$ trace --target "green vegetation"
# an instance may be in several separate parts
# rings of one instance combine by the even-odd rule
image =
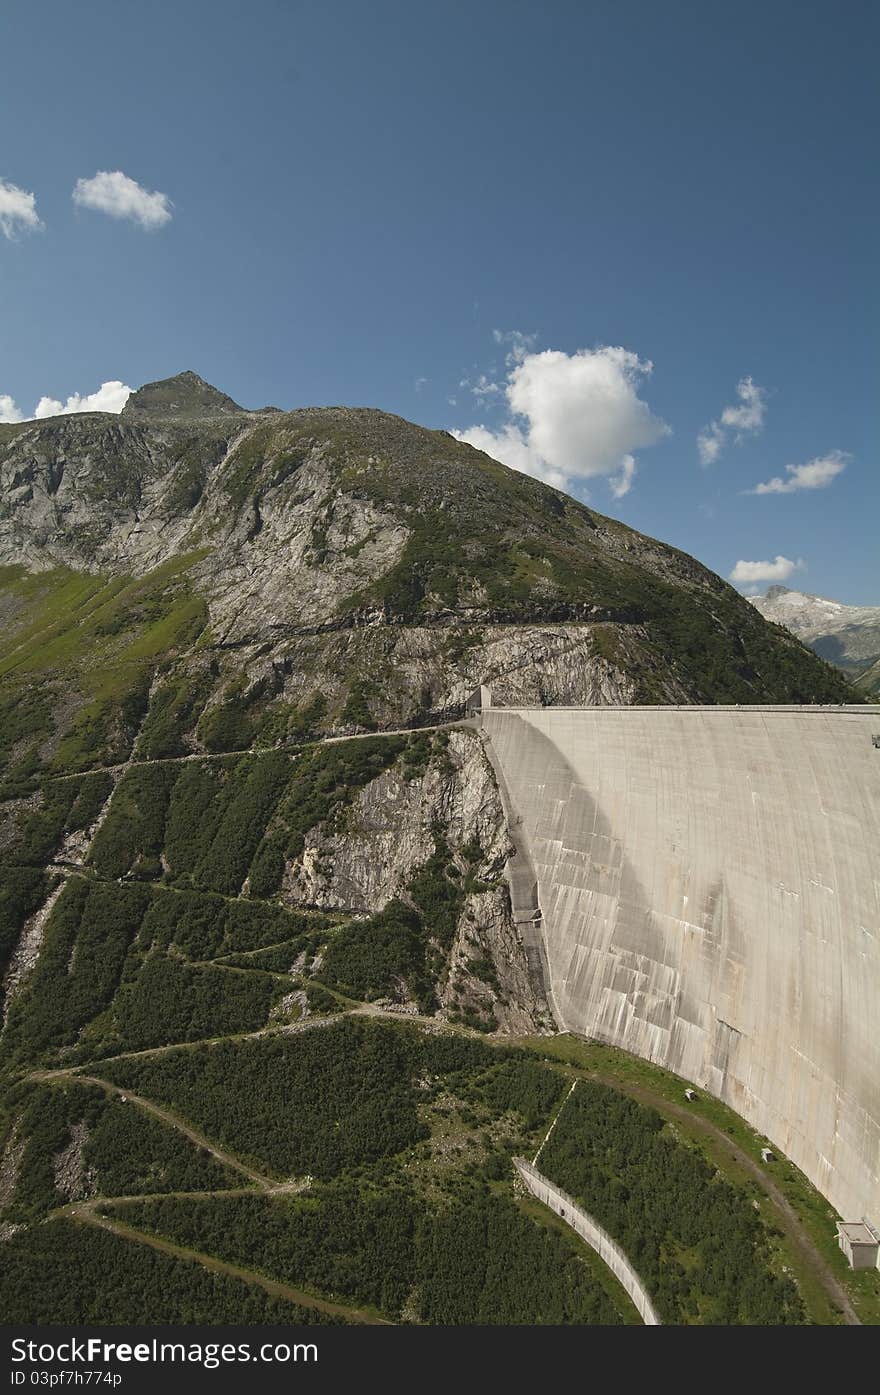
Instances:
[[[150,702],[148,711],[141,728],[134,754],[138,760],[166,759],[181,756],[187,753],[186,735],[192,731],[210,689],[210,678],[206,675],[185,675],[179,678],[168,680],[157,689]]]
[[[438,1213],[417,1254],[417,1278],[421,1321],[436,1324],[616,1324],[622,1319],[569,1240],[555,1230],[542,1227],[520,1212],[508,1198],[480,1190]]]
[[[27,917],[37,910],[49,894],[54,882],[46,873],[33,867],[0,866],[0,973],[4,972]]]
[[[415,911],[397,900],[392,900],[383,911],[364,921],[355,921],[335,933],[324,954],[320,977],[325,983],[352,998],[370,1000],[392,993],[400,981],[406,985],[407,996],[416,999],[424,1010],[428,1010],[434,1000],[433,990],[425,969],[425,946],[421,920]]]
[[[78,573],[62,568],[32,576],[15,567],[0,568],[0,596],[12,618],[0,643],[0,728],[0,775],[4,782],[3,795],[25,788],[50,766],[53,771],[71,771],[118,763],[127,758],[146,710],[152,667],[194,644],[206,624],[205,601],[192,592],[186,574],[201,553],[174,559],[138,579]],[[64,692],[65,702],[57,702],[58,692]]]
[[[170,761],[131,767],[120,780],[108,814],[93,842],[88,862],[100,876],[115,879],[128,876],[145,881],[167,880],[176,885],[237,897],[247,878],[250,896],[258,900],[276,894],[287,861],[301,854],[306,833],[318,823],[339,823],[356,791],[404,755],[408,772],[418,771],[425,758],[423,738],[379,737],[305,748],[298,756],[281,751],[209,760]]]
[[[20,1223],[44,1217],[47,1212],[73,1199],[73,1194],[131,1195],[183,1190],[212,1190],[241,1185],[241,1179],[165,1124],[117,1096],[108,1096],[102,1089],[75,1081],[18,1088],[8,1101],[16,1110],[18,1135],[23,1151],[12,1201],[4,1213],[5,1219]],[[58,1160],[78,1142],[78,1156],[71,1157],[65,1170],[70,1185],[61,1191]],[[18,1109],[18,1095],[23,1095],[23,1105]]]
[[[291,1037],[220,1043],[210,1047],[171,1051],[160,1057],[122,1059],[101,1065],[107,1080],[168,1104],[235,1153],[283,1177],[307,1173],[326,1180],[351,1167],[397,1153],[426,1134],[416,1114],[417,1097],[412,1084],[414,1049],[411,1039],[385,1024],[347,1019]]]
[[[451,860],[451,852],[439,828],[434,829],[435,852],[414,875],[407,890],[409,905],[395,898],[381,912],[365,920],[353,922],[335,933],[326,949],[321,970],[322,981],[351,998],[369,1000],[388,995],[398,996],[401,984],[423,1012],[433,1012],[437,1006],[435,983],[445,968],[467,892],[473,880],[470,875],[463,877]],[[479,860],[479,848],[467,850],[475,862]]]
[[[772,1273],[768,1236],[760,1217],[741,1192],[722,1179],[697,1151],[676,1140],[658,1113],[604,1086],[583,1080],[568,1098],[542,1151],[540,1165],[544,1174],[579,1201],[621,1245],[642,1278],[666,1323],[783,1324],[804,1322],[806,1312],[792,1280]]]
[[[127,952],[138,930],[150,894],[144,887],[92,884],[83,877],[72,877],[61,893],[46,924],[42,949],[36,966],[10,1008],[3,1049],[39,1059],[47,1048],[73,1043],[83,1029],[108,1006],[118,986]]]
[[[568,1323],[616,1323],[621,1318],[567,1238],[521,1215],[512,1202],[477,1185],[443,1207],[426,1211],[411,1187],[396,1174],[376,1181],[346,1179],[313,1189],[303,1198],[234,1197],[187,1203],[171,1198],[114,1208],[114,1212],[139,1229],[154,1231],[188,1247],[198,1248],[288,1282],[306,1285],[321,1293],[372,1305],[398,1321],[410,1307],[418,1321],[443,1324]]]
[[[125,418],[27,425],[78,480],[88,510],[64,540],[91,570],[0,568],[0,966],[5,966],[27,920],[56,889],[36,964],[17,982],[0,1048],[3,1220],[26,1228],[0,1244],[0,1298],[7,1321],[310,1321],[315,1314],[149,1246],[150,1237],[101,1231],[125,1218],[182,1244],[296,1285],[409,1322],[609,1322],[618,1320],[619,1294],[559,1219],[512,1190],[511,1155],[537,1148],[581,1058],[559,1066],[475,1037],[495,1029],[501,965],[466,926],[460,978],[448,983],[450,952],[484,855],[435,827],[433,852],[394,901],[369,918],[290,911],[278,902],[292,861],[354,829],[358,791],[386,770],[403,782],[453,771],[445,733],[378,734],[379,725],[427,719],[459,681],[479,670],[492,624],[588,622],[594,655],[632,676],[639,700],[842,701],[845,682],[700,566],[448,437],[375,412],[332,410],[248,418],[200,381],[188,376],[140,393]],[[717,1150],[727,1182],[691,1147],[687,1120],[673,1131],[615,1094],[569,1137],[561,1126],[544,1152],[637,1251],[673,1321],[800,1321],[799,1298],[777,1270],[787,1252],[766,1229],[771,1204]],[[290,605],[233,620],[219,598],[228,559],[224,513],[253,572],[282,564],[262,517],[303,504],[306,566],[361,577],[333,615],[296,614],[297,575],[286,571]],[[146,507],[171,535],[212,543],[136,576],[98,571],[110,530]],[[282,1179],[314,1177],[308,1190],[267,1197],[225,1167],[137,1100],[163,1103],[241,1160]],[[457,1029],[433,1033],[348,1012],[358,1002],[405,997],[431,1014],[442,991]],[[793,1168],[776,1174],[818,1237],[829,1218]],[[324,498],[298,498],[298,472],[316,451],[329,480]],[[377,510],[366,531],[345,537],[338,499],[346,494]],[[0,427],[0,453],[40,470],[16,427]],[[369,739],[306,745],[342,723],[375,733]],[[399,538],[394,565],[368,570],[373,551],[388,559],[384,518]],[[284,1012],[318,1017],[285,1032],[277,1005],[291,993]],[[870,1275],[846,1280],[868,1305]],[[732,1117],[722,1125],[739,1142],[750,1132]],[[544,1038],[545,1057],[569,1048]]]
[[[310,1189],[304,1197],[270,1199],[260,1195],[180,1201],[175,1198],[114,1208],[113,1214],[137,1228],[161,1234],[182,1245],[209,1253],[294,1285],[306,1287],[327,1296],[370,1305],[398,1319],[415,1278],[414,1242],[421,1212],[411,1188],[393,1177],[380,1186],[347,1178]]]
[[[165,1044],[168,1040],[187,1042],[218,1035],[228,1035],[256,1030],[265,1025],[272,1004],[284,991],[270,975],[258,972],[246,973],[209,967],[193,967],[172,956],[154,954],[146,960],[134,980],[123,985],[113,1004],[114,1046],[120,1050],[137,1050]]]
[[[0,1308],[9,1324],[99,1325],[158,1324],[178,1325],[239,1324],[295,1325],[333,1322],[325,1314],[267,1295],[261,1288],[226,1275],[208,1272],[198,1264],[175,1258],[90,1226],[61,1218],[48,1227],[30,1228],[5,1242],[0,1277]]]
[[[34,778],[40,766],[40,748],[52,730],[52,690],[46,687],[36,693],[24,688],[0,693],[0,799],[10,799],[29,792],[33,788]]]
[[[89,856],[89,863],[101,877],[118,879],[130,872],[140,880],[151,880],[162,875],[160,857],[163,849],[165,825],[169,797],[177,774],[177,766],[158,764],[135,767],[126,772],[116,789],[109,812],[93,841]]]
[[[279,801],[274,818],[256,852],[250,871],[250,889],[253,896],[272,896],[279,890],[286,861],[301,855],[308,830],[324,822],[331,824],[341,818],[357,791],[394,763],[407,748],[408,737],[377,737],[308,748],[296,760],[283,798]]]
[[[779,1213],[743,1162],[734,1155],[733,1144],[756,1165],[761,1162],[761,1149],[769,1142],[723,1103],[702,1090],[684,1106],[686,1081],[625,1051],[568,1035],[527,1038],[520,1043],[541,1058],[555,1061],[602,1078],[605,1083],[638,1097],[647,1094],[685,1140],[702,1151],[708,1162],[737,1187],[750,1194],[770,1231],[779,1224]],[[772,1180],[791,1205],[798,1228],[810,1238],[822,1260],[849,1294],[863,1323],[880,1324],[880,1270],[851,1271],[837,1244],[835,1229],[837,1213],[793,1163],[780,1157],[771,1169]],[[840,1309],[821,1283],[815,1265],[803,1262],[803,1254],[789,1242],[783,1252],[814,1322],[829,1323],[840,1320]]]

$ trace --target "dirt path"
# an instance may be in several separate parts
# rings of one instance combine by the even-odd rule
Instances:
[[[53,1214],[101,1228],[127,1241],[144,1245],[171,1257],[199,1264],[209,1271],[226,1275],[259,1287],[269,1294],[300,1306],[343,1318],[351,1322],[370,1325],[392,1325],[377,1315],[364,1310],[323,1299],[245,1268],[174,1243],[161,1237],[137,1229],[98,1213],[96,1207],[107,1203],[100,1200],[75,1203]]]
[[[94,1075],[80,1074],[73,1070],[49,1072],[36,1072],[28,1078],[41,1083],[52,1083],[64,1078],[97,1086],[109,1094],[119,1096],[157,1118],[183,1135],[196,1146],[208,1152],[220,1163],[246,1177],[264,1192],[272,1192],[279,1187],[279,1179],[266,1176],[253,1169],[231,1154],[220,1148],[205,1136],[167,1108]]]
[[[422,726],[360,732],[336,736],[322,736],[310,741],[286,742],[270,747],[252,747],[239,750],[220,752],[189,752],[180,756],[145,759],[132,759],[112,765],[96,767],[93,771],[54,775],[46,777],[54,781],[82,778],[83,773],[97,773],[120,774],[130,769],[148,765],[171,764],[202,760],[226,760],[248,756],[264,756],[280,752],[301,752],[315,746],[334,744],[351,741],[414,735],[473,724],[466,719],[457,719],[451,721]]]

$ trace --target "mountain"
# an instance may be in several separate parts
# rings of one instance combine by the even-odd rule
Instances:
[[[769,588],[763,597],[752,598],[752,603],[767,620],[783,626],[796,635],[822,657],[845,671],[854,679],[873,665],[880,657],[880,606],[852,606],[809,593],[803,593],[779,585]]]
[[[218,415],[241,414],[244,410],[229,397],[212,386],[192,371],[185,371],[173,377],[144,385],[129,397],[121,413],[127,418],[141,419],[145,417],[169,417],[177,420],[202,418]]]
[[[0,677],[6,716],[7,778],[27,781],[52,768],[90,768],[125,758],[139,729],[141,750],[173,755],[192,749],[236,749],[303,733],[392,727],[457,707],[477,683],[488,683],[500,703],[829,702],[852,696],[845,681],[701,564],[450,437],[377,410],[347,408],[246,411],[192,373],[142,387],[118,416],[90,412],[0,428]],[[27,716],[15,717],[24,684],[31,685]]]
[[[860,691],[867,695],[880,695],[880,657],[867,668],[863,669],[854,680],[854,686]]]
[[[370,409],[246,410],[190,372],[140,389],[119,416],[94,413],[0,427],[0,1307],[18,1321],[304,1322],[372,1313],[395,1322],[594,1321],[623,1317],[556,1231],[517,1209],[510,1187],[512,1153],[533,1157],[570,1086],[543,1048],[554,1021],[532,921],[515,908],[506,874],[519,837],[480,731],[449,723],[477,683],[489,683],[497,702],[534,704],[845,701],[847,680],[694,560],[498,463],[449,436]],[[695,1292],[693,1314],[740,1314],[743,1321],[800,1320],[797,1291],[770,1274],[750,1195],[699,1180],[691,1148],[665,1144],[638,1181],[638,1214],[673,1215],[677,1197],[702,1186],[701,1229],[688,1231],[746,1296]],[[599,1084],[596,1102],[566,1148],[576,1159],[621,1137],[623,1098]],[[705,952],[733,944],[723,880],[710,890]],[[677,1245],[660,1228],[651,1253],[672,1255],[665,1321],[685,1321]],[[620,866],[610,840],[596,838],[602,904]],[[300,1288],[263,1302],[266,1274]],[[659,1130],[639,1104],[647,1158]],[[504,1274],[499,1300],[484,1275]],[[536,1038],[537,1055],[509,1047]],[[519,880],[531,880],[520,844]]]

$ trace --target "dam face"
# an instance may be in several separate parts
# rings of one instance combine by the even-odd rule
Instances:
[[[880,729],[880,708],[683,708],[483,709],[481,728],[514,823],[518,854],[510,863],[512,892],[522,918],[528,882],[542,911],[542,948],[549,997],[560,1027],[626,1049],[675,1072],[721,1098],[795,1161],[844,1218],[880,1221],[880,751],[871,742]]]

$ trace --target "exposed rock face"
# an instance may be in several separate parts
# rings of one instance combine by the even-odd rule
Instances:
[[[867,669],[880,658],[880,606],[852,606],[809,593],[803,593],[781,586],[773,586],[761,597],[752,598],[752,603],[765,618],[790,630],[824,658],[854,675]]]
[[[11,1002],[22,983],[32,971],[37,961],[42,943],[44,930],[55,904],[65,885],[65,878],[60,878],[42,906],[33,914],[26,919],[21,935],[13,951],[3,982],[2,1020],[5,1024]]]
[[[544,983],[530,973],[522,942],[512,919],[507,884],[503,884],[469,897],[459,923],[446,979],[438,994],[444,1010],[458,1011],[465,1007],[480,1016],[494,1018],[501,1032],[519,1035],[554,1030],[554,1023],[546,1000]],[[496,980],[482,976],[494,969]]]
[[[54,1158],[54,1179],[57,1190],[69,1201],[79,1200],[91,1194],[94,1188],[94,1175],[85,1165],[83,1151],[88,1140],[88,1127],[82,1122],[77,1122],[70,1127],[70,1143]]]
[[[359,791],[339,831],[325,832],[322,825],[308,833],[303,855],[287,869],[284,894],[291,901],[330,910],[345,909],[373,914],[406,889],[416,871],[435,851],[434,829],[439,828],[453,852],[476,842],[482,856],[476,873],[481,877],[499,877],[511,848],[492,770],[475,733],[464,729],[451,732],[447,749],[448,761],[433,759],[422,777],[406,781],[396,765]]]
[[[0,1155],[0,1217],[13,1199],[27,1140],[20,1133],[18,1124],[15,1124],[8,1133]],[[10,1238],[20,1229],[22,1225],[0,1220],[0,1243]]]
[[[522,1032],[539,1030],[551,1024],[540,984],[530,977],[526,957],[511,915],[504,869],[512,849],[492,767],[475,732],[462,729],[451,732],[444,756],[434,758],[420,778],[405,780],[397,766],[377,777],[357,795],[341,829],[329,832],[321,826],[310,831],[303,854],[286,870],[283,895],[290,903],[351,912],[376,913],[395,897],[407,900],[407,887],[435,850],[438,831],[463,874],[471,867],[483,888],[466,896],[439,996],[444,1009],[468,1007],[492,1015],[504,1030]],[[497,975],[497,984],[473,974],[472,963],[484,964],[483,972]],[[464,857],[465,848],[471,857],[478,850],[476,867]]]

